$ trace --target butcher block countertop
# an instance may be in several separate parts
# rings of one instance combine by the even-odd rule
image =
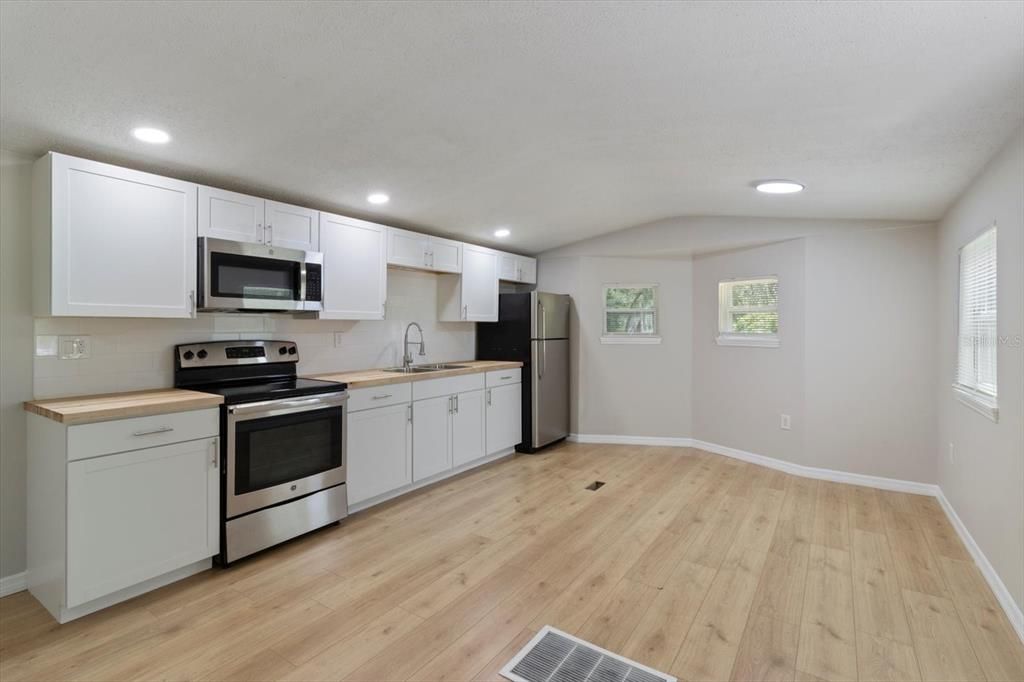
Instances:
[[[418,373],[407,373],[388,372],[378,369],[311,375],[308,378],[348,383],[348,388],[353,389],[426,380],[505,369],[513,369],[522,367],[524,363],[513,361],[456,361],[445,364],[463,365],[464,367],[456,369],[449,369]]]
[[[219,406],[223,401],[223,397],[219,395],[172,388],[130,392],[28,401],[24,403],[24,409],[29,412],[69,425],[187,411]]]

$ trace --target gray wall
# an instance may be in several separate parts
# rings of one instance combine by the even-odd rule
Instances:
[[[538,290],[573,295],[572,390],[571,429],[574,433],[672,437],[688,437],[691,430],[691,343],[692,335],[691,262],[687,259],[585,258],[547,258],[540,267]],[[610,345],[601,343],[603,319],[603,285],[613,283],[653,283],[659,286],[659,333],[663,342],[656,345]]]
[[[1018,606],[1024,608],[1024,338],[1024,168],[1024,129],[995,157],[944,217],[939,226],[939,274],[937,291],[939,300],[938,355],[936,364],[939,428],[935,449],[938,461],[938,481],[954,508],[1013,596]],[[998,333],[1002,338],[997,355],[999,420],[997,424],[955,400],[951,388],[956,360],[958,249],[994,222],[998,225]],[[953,444],[953,458],[948,455]]]
[[[0,150],[0,483],[0,576],[4,577],[19,573],[25,569],[25,550],[26,420],[21,405],[22,401],[32,398],[32,374],[33,322],[31,308],[31,274],[30,213],[31,161]]]

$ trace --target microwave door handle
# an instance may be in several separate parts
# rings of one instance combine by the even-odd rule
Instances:
[[[302,262],[300,265],[299,276],[299,299],[297,300],[304,302],[306,299],[307,275],[307,270],[306,263]]]

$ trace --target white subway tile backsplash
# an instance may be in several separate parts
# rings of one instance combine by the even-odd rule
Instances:
[[[389,269],[388,301],[385,320],[350,321],[297,319],[277,314],[202,314],[195,320],[104,318],[36,318],[36,335],[90,335],[92,344],[91,358],[83,360],[63,360],[47,357],[33,358],[35,396],[43,398],[167,387],[173,384],[172,350],[175,344],[237,339],[279,339],[296,341],[300,350],[299,374],[314,374],[398,365],[402,358],[402,337],[407,323],[416,320],[423,328],[428,352],[425,357],[415,356],[415,361],[442,362],[475,358],[475,325],[471,323],[437,323],[437,277],[429,273]],[[335,347],[334,332],[343,334],[341,347]]]

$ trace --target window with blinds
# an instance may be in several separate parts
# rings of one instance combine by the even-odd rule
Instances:
[[[778,310],[778,277],[762,277],[755,279],[733,280],[719,282],[719,334],[716,341],[721,345],[762,346],[778,346],[779,315]]]
[[[997,228],[993,226],[962,248],[959,256],[958,343],[956,378],[954,387],[970,406],[996,418],[997,378]]]

